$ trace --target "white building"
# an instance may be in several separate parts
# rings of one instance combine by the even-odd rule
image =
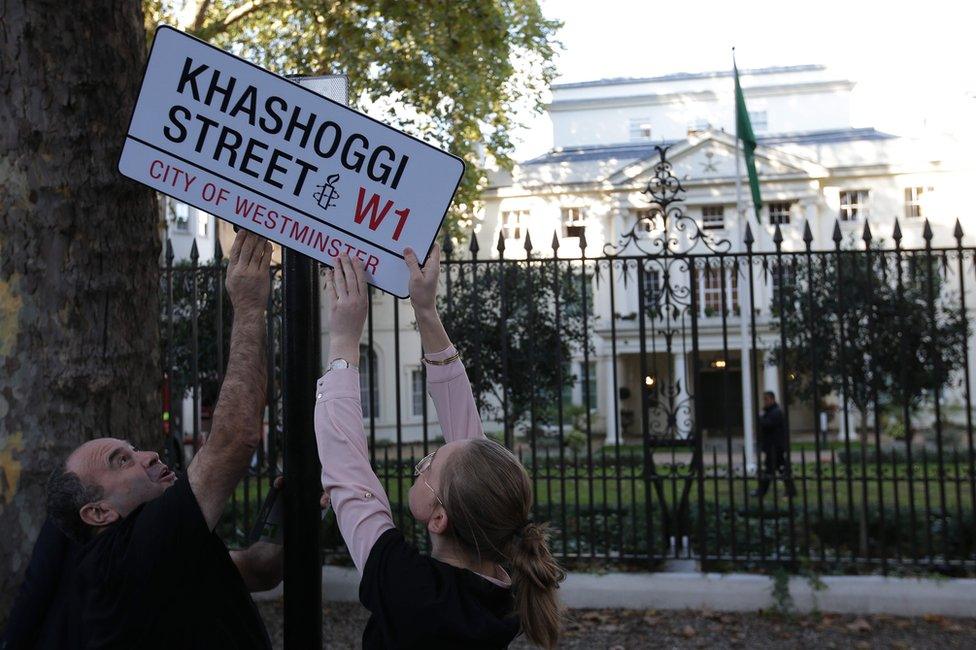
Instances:
[[[189,262],[192,245],[196,241],[199,258],[198,263],[203,264],[211,262],[214,256],[217,237],[217,221],[214,216],[165,195],[159,194],[160,209],[162,213],[165,229],[162,235],[164,244],[163,255],[165,255],[165,240],[169,239],[173,247],[174,263]]]
[[[602,256],[605,245],[615,246],[642,218],[648,239],[661,235],[648,222],[647,200],[641,193],[655,173],[656,145],[670,145],[667,156],[686,191],[682,209],[707,236],[729,240],[732,251],[742,250],[741,218],[737,216],[733,88],[731,71],[638,79],[615,79],[556,85],[549,111],[553,123],[554,150],[498,175],[484,194],[483,242],[506,238],[506,257],[525,257],[523,239],[529,235],[537,251],[547,257],[554,232],[559,239],[560,258],[580,257],[579,235],[584,232],[588,257]],[[776,224],[781,225],[784,251],[803,250],[803,227],[809,222],[816,248],[830,249],[832,232],[838,218],[844,238],[859,237],[867,220],[877,238],[890,240],[894,219],[899,217],[906,249],[922,245],[923,217],[929,219],[935,232],[934,246],[953,244],[952,229],[956,219],[976,238],[976,224],[966,212],[962,192],[971,166],[962,155],[961,144],[937,139],[911,140],[850,124],[852,81],[833,77],[825,67],[810,65],[740,71],[741,79],[759,145],[756,154],[763,204],[754,250],[773,250],[772,235]],[[635,281],[626,286],[615,280],[615,314],[610,309],[608,281],[596,287],[595,388],[598,394],[595,425],[613,439],[618,411],[614,409],[613,368],[618,387],[626,387],[630,395],[617,400],[620,411],[635,423],[622,426],[628,434],[640,433],[640,390],[682,377],[681,400],[690,380],[690,349],[673,348],[671,358],[663,358],[659,340],[653,362],[657,374],[641,375],[637,313],[639,299]],[[703,366],[702,390],[716,390],[719,367],[740,365],[738,316],[729,317],[729,358],[723,358],[719,312],[722,285],[717,272],[714,277],[699,276],[699,344]],[[759,386],[781,393],[778,369],[765,361],[778,342],[769,326],[773,284],[768,281],[756,283]],[[814,413],[795,406],[790,413],[793,429],[810,430]],[[729,271],[724,281],[728,306],[737,302],[737,280]],[[732,371],[736,397],[742,399],[739,367]],[[610,349],[611,318],[615,321],[617,356]],[[660,277],[646,277],[648,285],[661,282]],[[743,183],[743,201],[748,200],[748,185]],[[637,252],[632,242],[621,253]]]

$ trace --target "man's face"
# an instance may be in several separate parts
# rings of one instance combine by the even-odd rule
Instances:
[[[768,408],[774,404],[775,404],[775,398],[767,394],[764,394],[763,398],[764,406]]]
[[[78,475],[84,485],[99,485],[103,491],[103,498],[96,504],[90,504],[82,509],[81,515],[84,522],[97,527],[106,525],[126,516],[142,504],[156,498],[176,482],[177,477],[167,466],[160,461],[157,453],[137,450],[126,441],[112,438],[102,438],[87,442],[73,452],[66,463],[66,469]]]

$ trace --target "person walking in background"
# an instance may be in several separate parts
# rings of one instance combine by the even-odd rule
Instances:
[[[423,345],[429,390],[447,443],[418,462],[408,498],[410,514],[430,533],[431,555],[422,554],[395,528],[389,500],[370,464],[363,423],[358,371],[359,345],[367,314],[368,296],[362,263],[345,255],[336,260],[335,270],[327,272],[325,290],[331,315],[329,367],[316,388],[315,425],[324,489],[330,496],[342,535],[361,577],[360,600],[371,614],[363,635],[364,648],[505,648],[521,631],[535,644],[548,648],[557,644],[562,610],[556,591],[565,574],[550,554],[547,526],[531,521],[533,490],[526,470],[509,450],[485,437],[465,369],[434,308],[441,253],[436,245],[424,269],[409,248],[404,255],[410,276],[410,294]]]
[[[766,391],[763,396],[763,413],[759,416],[760,432],[760,450],[764,457],[760,470],[759,488],[750,494],[762,500],[767,492],[773,479],[777,473],[782,474],[787,497],[793,497],[797,494],[791,474],[787,433],[784,415],[776,400],[775,394],[771,391]]]

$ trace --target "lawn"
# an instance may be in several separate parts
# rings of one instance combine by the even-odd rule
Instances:
[[[820,466],[809,456],[792,465],[798,493],[794,500],[785,499],[783,482],[776,480],[763,501],[749,495],[758,485],[757,478],[710,458],[701,477],[693,476],[686,462],[674,462],[670,453],[655,455],[655,480],[645,483],[642,454],[635,450],[597,454],[591,466],[586,458],[570,454],[560,462],[557,452],[523,460],[534,478],[536,518],[554,523],[553,549],[559,556],[612,560],[680,557],[682,536],[698,555],[704,546],[705,555],[716,560],[748,557],[755,559],[831,558],[874,564],[894,558],[921,558],[943,564],[964,561],[976,564],[972,483],[958,455],[941,468],[928,457],[911,465],[897,460],[878,463],[872,458],[862,465],[856,448],[849,466],[836,455],[822,459]],[[390,500],[397,524],[420,544],[426,543],[422,531],[412,526],[405,498],[413,479],[412,468],[417,458],[404,456],[398,461],[388,448],[380,453],[376,468]],[[222,529],[225,536],[238,539],[248,530],[268,486],[268,478],[251,477],[239,485]],[[327,545],[340,543],[330,516],[325,534]],[[675,535],[678,548],[672,547],[670,535]]]

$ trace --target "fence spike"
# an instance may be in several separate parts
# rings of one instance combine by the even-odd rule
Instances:
[[[558,230],[554,230],[552,239],[551,243],[551,247],[554,253],[557,253],[560,245],[559,239],[557,235]]]
[[[453,254],[454,250],[453,238],[445,231],[442,248],[444,253],[449,257]]]
[[[781,229],[779,224],[776,224],[774,232],[773,241],[777,248],[777,250],[781,246],[783,239]]]
[[[587,242],[585,234],[585,229],[583,229],[580,235],[579,240],[580,247],[581,251],[585,254],[585,250],[587,247]]]
[[[839,219],[835,219],[835,226],[833,232],[832,239],[835,244],[839,246],[842,240],[842,236],[841,229],[839,223]]]
[[[165,257],[167,264],[171,266],[174,259],[174,253],[171,241],[171,239],[167,237],[166,244],[166,250]]]
[[[933,237],[933,232],[931,228],[929,220],[926,218],[924,223],[923,234],[923,239],[928,243],[930,243]]]
[[[194,238],[191,248],[190,254],[190,258],[192,262],[196,263],[199,258],[199,254],[196,239]]]
[[[744,242],[749,249],[755,241],[752,232],[751,225],[747,220],[746,227],[744,237]]]
[[[895,219],[893,232],[892,236],[897,245],[902,239],[902,233],[899,221],[897,217]]]
[[[867,247],[869,247],[872,240],[872,235],[869,223],[865,220],[864,227],[862,233],[862,239]]]
[[[480,250],[480,246],[474,229],[472,229],[471,237],[469,245],[469,250],[475,257],[477,254]]]
[[[957,242],[961,244],[961,241],[963,237],[963,232],[959,218],[957,218],[955,222],[954,230],[953,234]]]
[[[221,244],[219,236],[217,236],[215,242],[214,252],[215,256],[215,262],[220,263],[223,259],[223,253]]]
[[[504,257],[505,245],[505,240],[503,232],[499,232],[498,241],[496,247],[497,252],[498,252],[500,257]]]
[[[804,226],[803,240],[808,248],[812,244],[813,238],[812,231],[810,225],[809,220],[807,219]]]
[[[530,233],[527,230],[524,244],[524,248],[527,254],[527,255],[531,255],[533,247],[531,241]]]

